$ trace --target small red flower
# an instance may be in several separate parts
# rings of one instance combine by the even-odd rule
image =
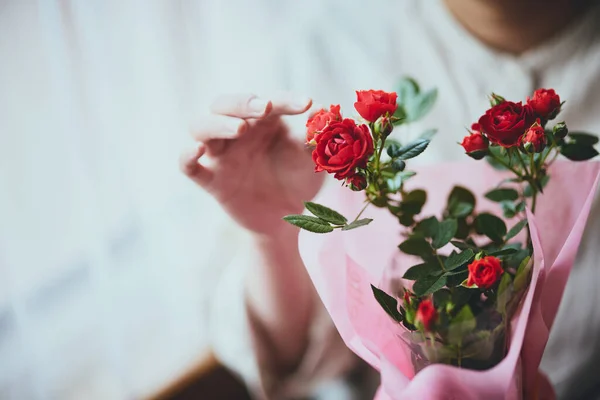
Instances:
[[[484,136],[484,135],[477,131],[474,131],[471,135],[465,136],[461,144],[467,153],[471,153],[475,152],[486,151],[489,146],[488,140]]]
[[[471,126],[471,131],[475,133],[475,132],[480,133],[482,132],[481,125],[478,123],[473,123]]]
[[[366,91],[357,91],[357,100],[354,104],[355,108],[360,115],[366,120],[373,123],[381,116],[394,114],[397,108],[396,99],[397,101],[397,95],[394,91],[390,93],[379,90],[368,90]]]
[[[315,138],[317,144],[312,154],[316,172],[324,171],[334,174],[335,178],[342,180],[354,175],[357,167],[365,167],[369,158],[374,152],[373,140],[369,128],[365,125],[356,125],[355,121],[351,119],[345,119],[341,121],[334,121],[328,124]]]
[[[535,124],[531,126],[523,136],[521,140],[522,142],[523,148],[527,151],[538,153],[542,152],[546,146],[547,140],[544,128],[540,124],[539,119]]]
[[[429,299],[425,299],[420,302],[415,317],[415,324],[422,326],[424,331],[430,331],[437,320],[438,316],[437,311],[434,306],[433,301]]]
[[[488,138],[492,142],[507,148],[518,145],[521,137],[535,120],[535,116],[531,106],[507,101],[505,101],[487,110],[485,114],[479,119],[479,124],[482,131]]]
[[[342,117],[340,111],[340,105],[331,105],[329,111],[322,109],[318,111],[309,118],[306,124],[306,143],[314,144],[313,140],[314,140],[315,135],[319,134],[330,122],[335,121],[341,121]]]
[[[550,120],[556,117],[556,115],[560,112],[561,104],[560,98],[554,89],[537,89],[531,98],[527,97],[527,104],[532,108],[536,115],[538,117],[545,120]]]
[[[367,180],[365,176],[361,174],[356,174],[346,179],[346,183],[350,186],[351,190],[356,191],[360,191],[364,190],[367,186]]]
[[[467,286],[478,285],[476,286],[482,289],[489,289],[499,280],[504,271],[501,266],[501,262],[498,258],[491,256],[487,256],[480,259],[476,259],[468,266],[469,274],[467,281]]]

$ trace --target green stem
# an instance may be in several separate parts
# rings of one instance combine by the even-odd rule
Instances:
[[[438,262],[440,265],[441,269],[445,272],[446,272],[444,265],[441,259],[437,253],[436,251],[436,258]]]
[[[524,179],[524,177],[513,167],[505,162],[500,158],[496,157],[494,154],[490,154],[491,157],[498,162],[511,171],[516,174],[519,178]]]
[[[531,178],[531,174],[528,170],[526,165],[522,157],[517,152],[516,156],[518,159],[520,163],[523,168],[524,172],[524,177],[527,178]]]
[[[356,222],[360,217],[369,205],[370,203],[368,199],[367,199],[366,203],[354,220],[353,222]]]
[[[461,347],[462,343],[459,343],[459,344],[457,348],[457,365],[460,369],[462,364],[462,360]]]

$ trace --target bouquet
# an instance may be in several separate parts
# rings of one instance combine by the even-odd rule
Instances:
[[[316,172],[326,171],[342,182],[342,188],[325,192],[319,201],[304,203],[310,215],[288,215],[284,219],[308,232],[332,235],[300,235],[301,254],[321,298],[347,345],[382,373],[381,398],[437,399],[450,393],[458,398],[522,398],[546,388],[549,397],[552,392],[547,382],[539,379],[538,367],[583,230],[600,174],[598,162],[578,163],[598,156],[596,136],[581,132],[569,132],[565,122],[553,123],[564,105],[555,90],[538,89],[523,105],[492,93],[489,108],[460,143],[470,161],[409,170],[406,164],[426,150],[435,133],[432,129],[406,145],[390,137],[395,127],[418,120],[429,111],[435,101],[436,90],[422,92],[415,81],[405,78],[393,94],[378,90],[358,91],[355,108],[362,119],[343,118],[338,104],[316,112],[307,122],[307,145],[311,147]],[[556,160],[560,154],[570,161]],[[351,221],[345,216],[357,213]]]

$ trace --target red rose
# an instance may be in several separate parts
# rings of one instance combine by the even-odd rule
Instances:
[[[367,180],[365,176],[361,174],[356,174],[346,179],[347,184],[350,186],[351,190],[356,191],[360,191],[364,190],[367,186]]]
[[[489,145],[487,140],[480,132],[474,131],[471,135],[465,136],[461,144],[467,153],[486,151],[488,149]]]
[[[517,103],[506,101],[490,108],[478,121],[482,130],[487,136],[490,141],[505,147],[512,147],[518,145],[520,138],[531,125],[534,122],[535,118],[532,108],[528,105],[522,105],[522,102]]]
[[[433,325],[436,321],[438,316],[432,300],[428,299],[425,299],[420,302],[415,317],[415,325],[421,325],[424,331],[430,331]]]
[[[356,167],[365,167],[369,157],[373,154],[374,150],[373,141],[369,130],[366,125],[356,125],[355,121],[351,119],[345,119],[342,121],[334,121],[328,124],[319,135],[315,137],[317,145],[312,154],[313,160],[316,165],[315,172],[325,171],[335,174],[335,178],[341,180],[354,175]]]
[[[397,94],[395,92],[389,93],[379,90],[369,90],[367,91],[357,91],[357,102],[354,103],[355,108],[360,115],[366,120],[373,123],[380,117],[388,114],[392,115],[396,110],[397,106],[396,102],[397,98]]]
[[[471,131],[474,132],[481,133],[482,129],[481,130],[481,125],[478,123],[473,123],[471,126]]]
[[[535,124],[530,127],[523,136],[521,141],[524,148],[527,151],[538,153],[542,152],[547,144],[547,140],[544,128],[540,124],[539,120]]]
[[[327,124],[333,121],[341,121],[342,117],[340,111],[340,105],[331,105],[329,111],[322,109],[318,111],[310,118],[308,120],[306,124],[307,131],[306,132],[306,142],[310,144],[313,140],[315,135],[324,129]]]
[[[527,97],[527,103],[533,110],[538,117],[547,120],[551,120],[557,115],[560,110],[561,104],[559,95],[557,95],[554,89],[537,89],[534,93],[532,98]]]
[[[501,262],[498,258],[491,256],[487,256],[481,259],[475,260],[468,266],[469,274],[467,281],[467,286],[471,286],[476,285],[480,288],[485,289],[491,288],[500,278],[504,271],[501,266]]]

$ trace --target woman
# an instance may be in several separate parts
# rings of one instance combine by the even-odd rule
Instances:
[[[419,161],[432,162],[450,161],[464,156],[456,143],[464,134],[464,127],[475,121],[486,107],[486,95],[494,91],[508,98],[523,99],[539,87],[553,87],[568,101],[561,115],[573,129],[600,132],[600,116],[595,111],[600,105],[600,27],[595,23],[600,17],[600,9],[592,1],[546,0],[381,0],[369,2],[368,9],[332,3],[322,5],[306,27],[306,34],[293,37],[286,44],[287,55],[281,60],[289,78],[292,92],[308,93],[322,105],[352,99],[353,89],[391,89],[402,74],[413,77],[423,85],[439,88],[438,103],[430,115],[421,122],[397,133],[403,137],[417,135],[430,126],[441,130]],[[312,163],[299,135],[294,136],[281,117],[306,113],[313,101],[297,95],[267,97],[239,94],[216,99],[209,115],[192,134],[197,144],[191,153],[182,156],[182,168],[189,177],[216,198],[237,223],[252,235],[251,256],[246,254],[228,271],[212,328],[216,334],[215,349],[225,363],[242,375],[256,395],[271,398],[290,398],[311,393],[316,384],[349,371],[357,361],[341,341],[315,293],[297,252],[297,230],[280,220],[283,215],[302,212],[302,201],[312,198],[321,188],[323,177],[314,173]],[[600,358],[600,311],[594,310],[595,283],[600,274],[595,262],[599,251],[592,245],[600,240],[600,208],[597,201],[542,364],[560,398],[600,398],[600,380],[587,368]],[[352,110],[350,102],[341,109]]]

